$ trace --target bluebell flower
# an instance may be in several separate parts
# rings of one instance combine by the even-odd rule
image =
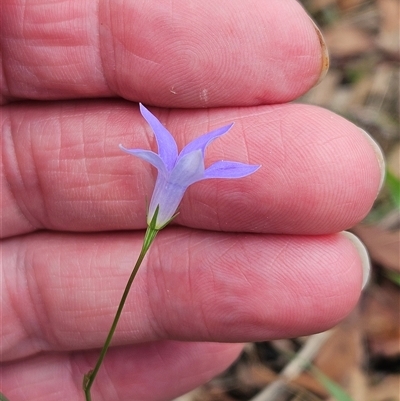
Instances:
[[[128,149],[120,145],[121,150],[148,162],[158,169],[158,173],[154,191],[149,206],[147,218],[147,224],[158,230],[168,224],[174,216],[186,190],[192,184],[205,179],[214,178],[239,178],[247,176],[255,172],[261,166],[229,161],[219,161],[206,168],[204,164],[205,149],[212,141],[228,132],[233,124],[228,125],[203,135],[186,145],[179,154],[176,142],[170,133],[152,113],[140,103],[140,112],[152,129],[155,135],[158,147],[158,154],[149,150],[139,149]]]
[[[122,150],[152,164],[158,171],[155,187],[149,207],[147,218],[147,226],[141,250],[125,288],[111,327],[94,368],[84,375],[82,383],[86,401],[91,401],[91,388],[102,364],[110,345],[124,306],[132,284],[145,257],[158,232],[172,220],[187,188],[193,183],[210,178],[239,178],[244,177],[256,171],[261,166],[228,161],[218,161],[206,169],[204,163],[204,151],[211,141],[228,132],[233,124],[217,129],[196,139],[184,147],[180,154],[178,154],[177,144],[172,136],[156,117],[149,112],[144,106],[140,104],[140,112],[152,129],[155,135],[158,147],[158,153],[143,149],[128,149],[120,145]]]

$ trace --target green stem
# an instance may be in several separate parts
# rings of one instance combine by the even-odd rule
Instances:
[[[155,228],[155,224],[151,224],[147,227],[141,251],[127,283],[115,316],[113,322],[94,369],[84,375],[83,384],[83,389],[85,393],[86,401],[91,401],[91,394],[90,390],[107,352],[109,347],[123,309],[126,300],[134,279],[143,260],[147,252],[155,238],[159,230]]]

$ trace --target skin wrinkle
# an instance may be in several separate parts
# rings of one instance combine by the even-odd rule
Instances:
[[[137,59],[140,61],[144,61],[147,62],[152,65],[157,66],[162,66],[162,64],[161,63],[146,57],[136,54],[133,52],[132,51],[132,55]],[[124,43],[126,42],[119,39],[117,39],[113,38],[119,43],[120,47],[125,47]],[[129,52],[129,50],[127,49],[125,50]]]
[[[216,206],[214,210],[220,208],[220,196],[218,195],[220,186],[217,183],[216,188],[217,188],[215,193],[216,195],[213,204]],[[207,109],[206,112],[207,119],[205,120],[207,121],[206,128],[203,132],[210,132],[211,128],[211,122],[212,116],[211,118],[210,110]],[[217,226],[217,230],[222,230],[223,225],[221,221],[220,216],[218,213],[213,212],[212,214],[216,215]],[[211,205],[207,207],[208,211],[214,209]],[[190,203],[195,204],[200,204],[195,200],[194,200]],[[202,203],[206,205],[205,201],[200,203]],[[186,197],[190,199],[190,196],[186,195],[188,196]],[[200,185],[203,184],[200,181]],[[207,160],[207,158],[204,159]],[[206,154],[207,156],[207,151]]]
[[[26,319],[26,321],[35,321],[40,330],[36,330],[36,337],[42,339],[47,345],[47,350],[57,348],[62,345],[58,340],[57,336],[52,328],[52,320],[49,306],[53,307],[53,305],[47,303],[43,296],[41,289],[38,284],[43,281],[39,278],[37,269],[42,267],[35,262],[36,252],[41,252],[40,248],[29,251],[25,250],[25,259],[24,268],[27,279],[27,295],[34,313],[34,318]],[[31,274],[27,274],[29,268]]]
[[[240,264],[237,264],[238,268],[238,270],[241,274],[244,280],[244,284],[246,284],[251,288],[255,287],[254,286],[251,282],[244,270],[241,267],[240,269]],[[251,259],[247,254],[246,250],[241,247],[240,247],[243,251],[244,252],[240,255],[240,259],[244,259],[247,260],[249,266],[250,264],[251,266]],[[237,245],[240,246],[240,244]]]
[[[31,168],[35,173],[36,193],[38,194],[37,199],[41,205],[40,210],[40,219],[38,216],[38,221],[39,225],[35,228],[37,229],[47,227],[46,222],[49,222],[51,228],[51,216],[48,212],[51,208],[47,201],[48,198],[45,193],[44,189],[46,185],[44,178],[40,173],[38,167],[41,164],[37,162],[40,160],[40,156],[38,157],[36,153],[36,149],[39,148],[34,146],[35,140],[36,139],[34,135],[36,134],[34,129],[28,129],[27,132],[29,139],[31,159]],[[60,131],[60,135],[62,135],[62,123],[57,119],[52,119],[51,122],[53,123],[55,122]]]
[[[82,381],[82,377],[87,373],[87,369],[92,365],[92,356],[90,352],[85,352],[80,351],[74,352],[69,354],[67,358],[67,363],[65,364],[66,368],[70,373],[70,379],[74,384],[76,389],[81,395]]]
[[[25,242],[21,248],[21,253],[23,257],[20,271],[26,283],[25,291],[26,291],[27,304],[31,305],[31,309],[29,310],[29,314],[25,311],[25,321],[30,325],[30,334],[33,339],[34,344],[33,348],[34,352],[46,350],[52,347],[51,337],[56,338],[55,335],[49,337],[50,331],[48,331],[44,328],[51,328],[50,322],[51,322],[49,310],[47,307],[43,307],[44,303],[41,291],[37,281],[38,266],[35,262],[35,255],[37,251],[33,248],[30,252],[28,249]],[[54,266],[60,266],[60,258],[58,258],[58,265],[56,262]]]
[[[111,5],[112,3],[111,1],[103,0],[105,1],[99,0],[99,10],[98,17],[100,22],[99,27],[100,38],[104,37],[104,41],[100,39],[99,43],[100,57],[102,63],[104,74],[103,74],[107,83],[108,88],[110,88],[111,92],[116,94],[121,93],[120,86],[118,79],[118,74],[113,85],[110,84],[109,77],[106,71],[108,69],[104,66],[108,65],[111,69],[115,71],[117,66],[116,47],[116,39],[115,35],[111,35],[112,46],[105,46],[105,35],[101,35],[100,27],[105,31],[107,22],[111,24],[111,31],[115,30],[112,28],[113,20],[111,17],[109,21],[105,22],[100,20],[101,12],[101,5],[105,3],[108,10],[104,12],[108,11],[109,15],[112,15]],[[112,64],[110,64],[110,52],[112,57]],[[116,86],[116,90],[113,88],[114,84]],[[101,53],[106,53],[107,55],[105,56]],[[103,50],[107,47],[107,51]],[[111,47],[111,52],[109,51],[110,47]]]
[[[237,119],[229,133],[230,137],[224,138],[219,138],[212,144],[218,153],[218,158],[212,158],[212,162],[223,160],[236,159],[238,155],[230,154],[229,149],[234,141],[235,144],[239,142],[244,143],[245,146],[240,146],[241,151],[240,162],[251,164],[249,160],[250,156],[249,146],[244,135],[245,130],[241,118]],[[209,132],[213,129],[212,127],[216,125],[222,125],[226,124],[226,120],[221,120],[212,116],[209,110],[207,110],[207,128],[202,131]],[[221,192],[219,183],[224,181],[217,178],[215,181],[216,193],[215,201],[213,203],[214,207],[209,209],[221,209]],[[218,226],[217,230],[224,231],[224,225],[221,220],[220,215],[216,214],[216,218]],[[242,131],[242,138],[236,139],[234,138]],[[207,162],[207,151],[206,154],[206,168],[211,164]],[[253,178],[250,176],[245,178],[247,181]],[[235,194],[230,191],[231,196]],[[190,194],[186,197],[190,199]],[[229,145],[224,146],[225,142]],[[196,203],[204,203],[196,201]]]
[[[6,116],[5,120],[2,125],[3,151],[2,156],[3,169],[6,186],[9,190],[10,194],[15,201],[15,205],[19,212],[19,216],[23,217],[24,221],[22,223],[27,223],[34,230],[41,226],[38,220],[30,211],[28,204],[24,201],[23,197],[18,196],[18,190],[15,186],[11,185],[11,182],[16,182],[24,186],[25,182],[22,172],[23,170],[20,166],[19,158],[16,149],[16,143],[14,140],[14,131],[18,131],[13,127],[14,123],[10,116]],[[22,187],[20,191],[21,193],[24,191]],[[4,129],[4,127],[8,127],[8,129]],[[2,226],[2,230],[3,232],[3,223]],[[2,237],[4,236],[2,231]]]
[[[192,265],[191,260],[191,255],[193,255],[189,252],[190,246],[190,241],[187,250],[187,254],[188,264],[187,262],[188,270],[188,277],[189,289],[191,296],[191,302],[194,307],[197,302],[194,302],[193,295],[197,294],[197,290],[193,283],[197,280],[193,280],[192,275],[193,275],[192,270],[190,267]],[[205,333],[206,338],[212,338],[212,331],[208,323],[207,317],[206,306],[205,302],[200,302],[199,307],[200,315],[202,319],[202,323],[201,326]],[[214,282],[214,274],[211,265],[208,270],[210,271]],[[195,307],[192,309],[196,309]]]
[[[214,370],[212,366],[205,370],[202,366],[200,372],[196,371],[191,372],[186,369],[181,377],[185,379],[186,380],[191,378],[195,378],[200,375],[204,375],[212,377],[213,375]],[[220,355],[221,351],[211,352],[207,349],[206,348],[206,352],[203,353],[206,354],[212,359],[219,358],[219,353]],[[184,356],[180,358],[182,362],[180,362],[184,365],[187,359],[188,359],[186,355],[182,355]],[[163,359],[161,359],[164,363],[164,365],[167,365],[168,361]]]
[[[239,130],[243,133],[241,138],[244,145],[243,148],[243,153],[244,153],[242,161],[244,163],[251,164],[251,160],[250,155],[251,154],[249,145],[248,144],[248,139],[245,134],[244,136],[245,130],[245,128],[243,124],[243,120],[241,119],[239,119],[237,123],[239,126]]]
[[[79,148],[82,147],[82,154],[81,158],[83,161],[83,165],[86,170],[86,179],[75,187],[78,188],[89,188],[87,184],[90,184],[90,203],[93,204],[97,202],[105,202],[96,198],[99,189],[104,185],[109,185],[109,182],[101,182],[107,177],[114,177],[115,174],[111,172],[109,173],[106,172],[100,175],[97,168],[93,168],[93,162],[104,159],[105,149],[106,151],[105,145],[97,135],[95,141],[93,135],[86,138],[84,133],[83,135],[83,139],[80,143]],[[95,157],[94,153],[95,149],[99,148],[99,144],[103,151],[102,157]],[[88,119],[87,121],[83,121],[82,124],[83,132],[85,132],[85,127],[90,126],[91,121]],[[127,173],[126,177],[131,175]],[[103,132],[100,131],[102,136]]]
[[[24,298],[24,292],[26,301],[21,303],[23,307],[20,311],[20,313],[23,317],[25,331],[28,334],[27,339],[31,338],[30,345],[31,350],[30,353],[34,353],[46,350],[52,347],[48,346],[52,343],[44,335],[44,327],[47,327],[47,323],[52,321],[46,313],[46,309],[39,306],[43,304],[42,299],[39,293],[39,286],[35,286],[36,280],[36,269],[34,261],[34,255],[35,251],[30,252],[29,253],[25,243],[21,243],[17,252],[20,258],[17,268],[20,278],[15,290],[16,296]],[[40,323],[44,321],[41,318],[42,315],[46,317],[48,322]],[[25,309],[26,305],[31,307],[27,310]],[[19,284],[24,281],[24,287]],[[31,256],[33,260],[29,260]],[[21,291],[22,287],[25,291]]]
[[[54,5],[35,2],[19,1],[17,5],[7,4],[7,11],[15,9],[16,19],[10,18],[9,29],[4,29],[6,55],[10,58],[16,54],[21,56],[12,64],[16,75],[22,75],[22,65],[29,58],[27,70],[23,72],[26,79],[20,80],[20,85],[14,85],[14,97],[21,93],[22,97],[26,97],[26,86],[41,99],[52,98],[58,95],[64,90],[70,93],[65,97],[71,97],[71,92],[78,93],[83,91],[90,90],[88,83],[93,83],[104,96],[105,77],[99,74],[99,47],[96,42],[98,29],[98,12],[92,10],[98,2],[84,1],[78,6],[71,2],[59,2],[58,12],[55,7],[45,20],[40,15]],[[57,92],[49,87],[53,86],[63,88]],[[40,93],[39,88],[42,84],[45,93]],[[21,5],[25,8],[23,12],[18,9]],[[70,77],[76,76],[80,83]],[[84,74],[88,75],[88,80],[85,80]],[[56,57],[49,56],[53,52]],[[52,72],[51,67],[55,67]],[[91,68],[90,64],[95,67]]]
[[[105,400],[118,400],[122,399],[119,394],[118,387],[114,381],[112,380],[113,374],[113,369],[106,364],[104,364],[103,367],[105,376],[106,376],[104,381],[104,375],[102,378],[102,382],[99,391],[100,389],[100,396]],[[111,391],[114,394],[110,395]]]
[[[189,240],[188,241],[188,245],[185,250],[186,262],[181,263],[182,267],[182,263],[187,269],[187,273],[188,293],[190,298],[188,302],[193,308],[195,305],[195,300],[194,296],[196,293],[196,288],[193,284],[192,275],[192,271],[190,267],[191,263],[192,255],[190,251],[192,242],[193,240],[193,236],[190,236]],[[204,316],[202,308],[200,308],[200,314],[202,315],[203,321],[203,325],[205,325],[204,318]],[[209,327],[205,326],[206,332],[208,332],[208,328]]]
[[[102,4],[107,3],[109,8],[111,3],[104,0],[96,0],[96,11],[97,19],[96,17],[97,25],[97,40],[98,58],[100,62],[101,70],[101,74],[103,78],[109,92],[111,96],[116,94],[111,87],[106,73],[105,62],[104,58],[108,59],[108,64],[110,64],[109,57],[111,52],[106,52],[105,49],[104,40],[106,40],[104,35],[102,34],[101,29],[104,29],[104,22],[100,19],[101,11]],[[115,46],[112,46],[112,50],[113,62],[112,67],[113,65],[115,70],[116,61],[115,50]]]
[[[198,278],[193,278],[194,274],[198,276],[198,272],[194,271],[191,267],[196,263],[193,259],[196,253],[195,246],[192,247],[193,241],[197,242],[194,234],[189,236],[188,241],[188,245],[186,248],[186,257],[180,264],[180,268],[186,268],[187,274],[185,274],[186,278],[187,286],[187,294],[189,294],[190,300],[189,298],[188,303],[194,311],[198,310],[198,313],[192,317],[196,319],[200,318],[202,323],[198,322],[198,326],[201,327],[201,333],[207,337],[205,338],[210,338],[212,332],[207,321],[206,316],[204,309],[205,304],[202,301],[199,305],[197,294],[198,295],[199,290],[198,289]],[[212,273],[212,268],[208,270]],[[192,249],[192,252],[188,251]]]
[[[1,289],[4,297],[4,305],[7,305],[7,315],[12,314],[14,310],[16,323],[13,326],[19,325],[24,332],[19,337],[24,338],[24,333],[28,338],[29,333],[25,326],[23,322],[22,314],[20,313],[20,309],[17,305],[20,300],[19,296],[14,296],[14,292],[10,290],[13,286],[10,282],[6,273],[7,269],[2,269]],[[7,354],[9,349],[13,349],[16,338],[15,334],[13,334],[11,340],[7,344],[4,338],[4,334],[3,329],[8,328],[7,319],[6,323],[1,331],[2,341],[0,341],[1,353],[0,351],[1,360],[8,360]],[[20,253],[13,253],[15,260],[15,264],[17,264],[20,257]],[[4,253],[3,249],[1,250],[3,262],[5,261]],[[12,264],[12,260],[11,263],[7,260],[8,264]],[[4,314],[3,316],[3,325],[4,323]]]
[[[157,269],[152,266],[159,265],[160,261],[163,260],[161,251],[157,241],[151,246],[151,250],[147,256],[147,261],[144,261],[145,265],[142,265],[141,270],[145,270],[146,276],[146,293],[149,294],[146,301],[150,315],[147,320],[156,338],[160,339],[163,338],[168,338],[170,334],[163,320],[158,317],[159,316],[164,315],[159,312],[159,302],[154,298],[155,302],[154,303],[152,294],[162,294],[159,283],[159,279],[162,278],[164,288],[166,288],[165,295],[168,296],[168,291],[164,271],[163,269]],[[169,302],[169,299],[162,304],[164,305]],[[157,275],[160,271],[162,274]]]
[[[12,140],[12,136],[10,135],[11,129],[10,124],[5,123],[10,121],[6,117],[2,123],[2,159],[1,157],[2,165],[1,169],[2,173],[2,181],[1,186],[3,193],[2,197],[4,197],[5,186],[9,191],[10,196],[15,202],[15,204],[18,208],[18,214],[23,216],[22,210],[17,204],[17,200],[10,183],[12,180],[8,179],[7,170],[7,165],[4,161],[6,157],[6,155],[13,154],[16,160],[15,153],[15,146]],[[5,236],[3,232],[4,227],[3,224],[3,219],[5,216],[3,215],[1,220],[2,224],[0,225],[1,235],[2,239]],[[9,139],[11,144],[10,151],[7,151],[5,142]],[[2,203],[8,201],[1,199]],[[17,174],[19,178],[20,178],[20,174]],[[31,225],[28,221],[26,222]]]
[[[153,294],[168,294],[168,281],[167,276],[168,272],[161,268],[156,269],[149,259],[149,267],[146,271],[148,275],[150,271],[155,271],[150,277],[163,277],[163,288],[160,287],[156,279],[157,287],[153,286],[151,281],[147,280],[148,289],[146,293]],[[193,296],[198,293],[198,289],[196,289],[195,280],[192,279],[192,275],[190,267],[192,263],[190,261],[191,255],[187,253],[185,262],[181,263],[181,259],[179,261],[180,267],[175,266],[175,269],[182,269],[182,265],[187,266],[187,287],[187,293],[190,297],[190,300],[185,300],[195,311],[197,308],[197,302]],[[157,323],[157,327],[163,327],[163,331],[158,330],[154,332],[157,333],[156,338],[161,339],[170,338],[175,336],[174,330],[167,329],[166,324],[161,320],[155,318]],[[212,332],[206,320],[206,315],[204,311],[205,304],[199,304],[199,310],[203,323],[198,325],[206,330],[206,338],[212,338]],[[158,315],[154,312],[159,304],[167,305],[171,300],[161,300],[155,297],[156,303],[150,308],[154,316]],[[154,246],[153,249],[157,248],[156,254],[152,256],[152,260],[161,260],[158,256],[167,245],[163,243],[161,248]],[[191,245],[195,239],[196,243],[192,245],[196,248],[198,244],[204,241],[208,241],[208,239],[198,241],[197,237],[191,236],[188,239],[186,235],[187,239]],[[214,278],[214,273],[211,266],[209,270]],[[175,240],[175,241],[179,241],[179,234]],[[149,303],[152,298],[150,294],[149,299]],[[190,244],[186,249],[191,249]],[[225,242],[225,240],[221,240],[217,242]],[[163,316],[163,314],[158,313],[159,316]],[[171,327],[173,325],[169,321]],[[153,323],[149,320],[152,324],[153,327]]]
[[[1,106],[7,103],[7,99],[9,92],[9,88],[8,81],[9,79],[5,68],[4,61],[3,52],[0,52],[0,62],[1,66],[0,77],[1,86],[0,99],[0,106]],[[3,49],[4,47],[4,40],[3,35],[0,34],[0,48]]]
[[[241,315],[245,314],[247,318],[242,320],[247,322],[248,325],[250,321],[245,310],[246,299],[248,298],[248,294],[252,294],[256,292],[255,283],[252,283],[251,276],[255,273],[251,271],[245,272],[248,267],[253,265],[251,254],[254,251],[249,251],[244,248],[241,243],[237,241],[228,248],[225,253],[229,262],[229,266],[235,266],[238,276],[234,281],[238,281],[241,276],[244,280],[240,286],[242,292],[238,293],[235,287],[233,292],[228,294],[228,297],[232,298],[231,303],[232,301],[233,309],[237,312],[230,312],[232,316],[232,319],[241,320]],[[241,250],[239,253],[229,253],[230,248],[236,251]],[[215,313],[212,309],[209,314]],[[262,312],[258,318],[261,320]]]
[[[83,133],[82,137],[83,139],[82,141],[83,167],[85,175],[85,180],[87,182],[82,185],[87,185],[90,183],[89,174],[90,174],[89,171],[88,162],[89,162],[87,146],[88,145],[86,140],[85,139],[85,131],[83,128],[82,133]],[[84,125],[84,122],[82,122],[82,125]]]
[[[286,172],[282,168],[283,165],[284,167],[288,160],[287,146],[288,142],[284,140],[284,135],[283,122],[281,118],[278,122],[279,126],[278,133],[277,131],[277,136],[280,140],[280,150],[279,154],[280,158],[279,157],[280,161],[279,167],[278,167],[283,174]],[[285,180],[287,176],[285,174]]]
[[[317,242],[316,246],[324,256],[324,262],[332,266],[338,266],[341,260],[342,256],[339,252],[335,253],[324,254],[325,249],[324,244],[318,244]],[[302,283],[304,284],[300,287],[305,290],[304,293],[314,294],[317,293],[320,287],[319,283],[320,284],[324,282],[323,278],[321,275],[320,282],[315,283],[318,285],[311,286],[308,280],[306,278]],[[345,277],[350,275],[345,273],[352,271],[348,267],[347,263],[343,266],[345,266],[345,270],[340,272]],[[330,240],[333,242],[337,242],[343,237],[339,233],[336,238]],[[300,269],[300,276],[303,277],[302,272]],[[326,293],[321,293],[325,297],[326,299]],[[334,295],[337,297],[337,294]]]
[[[21,323],[21,327],[26,335],[21,337],[33,338],[30,342],[30,347],[34,353],[42,349],[36,347],[36,345],[41,343],[41,341],[36,341],[42,336],[37,334],[43,329],[39,330],[33,322],[40,322],[40,311],[35,302],[38,297],[34,295],[31,282],[35,281],[29,278],[34,276],[34,268],[32,263],[28,261],[29,258],[25,248],[21,243],[15,253],[17,256],[15,263],[17,274],[15,278],[15,285],[9,285],[9,299],[10,299],[15,311],[17,320]],[[16,307],[16,299],[20,303],[21,307]],[[31,273],[32,274],[28,274],[28,268]],[[5,281],[9,282],[6,278],[5,274]],[[6,350],[6,355],[7,353],[11,350]],[[30,306],[27,310],[26,306]],[[17,347],[21,350],[21,346]]]

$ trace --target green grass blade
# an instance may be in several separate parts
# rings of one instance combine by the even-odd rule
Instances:
[[[400,179],[390,172],[390,170],[386,170],[386,180],[385,182],[388,189],[393,200],[398,208],[400,208]]]
[[[353,401],[353,399],[335,382],[329,378],[319,370],[315,367],[311,367],[311,372],[316,378],[325,388],[330,394],[330,395],[338,401]]]
[[[400,286],[400,273],[395,271],[389,270],[385,270],[384,273],[385,276],[395,284],[399,286]]]

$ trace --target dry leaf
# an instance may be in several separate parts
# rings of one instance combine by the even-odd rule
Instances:
[[[351,229],[361,240],[366,246],[372,259],[384,267],[395,271],[400,272],[400,230],[390,231],[384,230],[375,226],[369,226],[360,224]]]
[[[387,356],[394,356],[400,354],[400,318],[399,314],[400,294],[397,287],[388,282],[384,282],[381,286],[374,285],[368,292],[364,302],[363,319],[364,330],[368,341],[371,357],[382,355]]]
[[[400,401],[400,375],[388,375],[381,380],[378,384],[370,386],[368,390],[368,394],[366,400],[369,401]]]
[[[347,374],[350,369],[357,369],[362,365],[364,353],[362,342],[362,334],[360,330],[358,312],[356,309],[351,315],[336,328],[333,334],[327,341],[320,351],[314,362],[316,367],[331,379],[335,381],[339,384],[343,384]]]
[[[340,58],[351,57],[373,50],[373,43],[369,35],[363,31],[345,22],[339,22],[324,30],[324,37],[331,56]]]
[[[399,11],[400,5],[398,0],[377,0],[377,4],[381,20],[381,29],[377,41],[378,45],[383,49],[394,56],[398,58],[399,56],[399,44],[400,46],[399,37],[399,15],[400,17]]]
[[[365,0],[337,0],[339,8],[343,11],[349,11],[359,6]]]

